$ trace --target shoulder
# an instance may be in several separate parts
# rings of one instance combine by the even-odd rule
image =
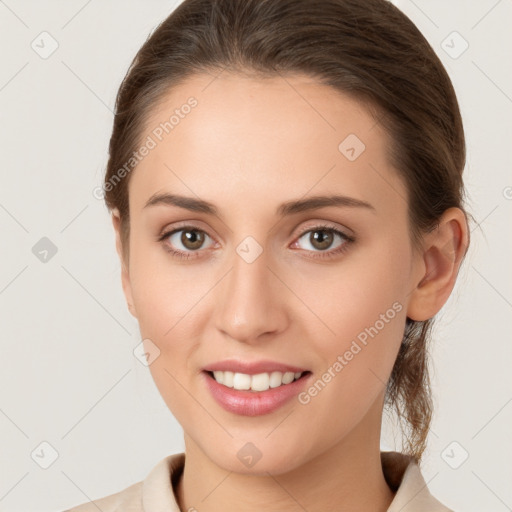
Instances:
[[[142,492],[143,480],[132,485],[121,491],[99,499],[80,504],[63,512],[98,512],[99,509],[103,512],[115,512],[119,511],[128,512],[140,512],[142,510]]]
[[[410,456],[396,452],[381,452],[381,458],[384,475],[388,484],[395,492],[395,496],[387,512],[453,512],[453,510],[447,507],[436,499],[430,492],[427,484],[417,462]]]
[[[96,512],[100,511],[105,512],[140,512],[153,509],[157,506],[164,506],[170,512],[175,511],[177,506],[174,497],[173,485],[182,472],[184,463],[184,454],[180,453],[167,456],[156,464],[144,480],[135,483],[116,493],[77,505],[62,512]]]

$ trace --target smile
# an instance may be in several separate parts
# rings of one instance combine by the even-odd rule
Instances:
[[[256,392],[260,392],[265,391],[271,388],[275,388],[289,384],[298,379],[306,372],[284,372],[275,371],[270,373],[266,372],[253,375],[229,371],[218,371],[209,372],[218,383],[224,386],[238,390],[250,390]]]
[[[214,400],[225,410],[236,415],[249,416],[258,416],[272,413],[289,403],[304,390],[313,375],[310,371],[298,372],[281,372],[277,371],[248,374],[229,371],[217,370],[213,371],[203,371],[204,384]]]

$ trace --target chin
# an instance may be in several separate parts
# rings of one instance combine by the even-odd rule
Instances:
[[[240,474],[258,476],[278,475],[292,471],[304,463],[303,451],[300,455],[296,447],[300,447],[302,451],[305,447],[299,442],[288,448],[263,439],[258,443],[244,442],[236,441],[229,446],[214,452],[205,452],[214,464],[228,471]]]

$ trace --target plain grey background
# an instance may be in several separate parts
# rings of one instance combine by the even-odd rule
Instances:
[[[154,27],[168,15],[179,1],[74,0],[60,1],[0,0],[0,111],[1,177],[0,200],[1,257],[0,274],[1,357],[0,369],[0,512],[57,511],[116,492],[144,478],[161,458],[184,449],[181,429],[160,397],[147,368],[132,353],[140,341],[137,324],[126,308],[111,223],[104,203],[94,197],[93,191],[102,181],[117,89],[134,55]],[[512,304],[510,223],[512,204],[511,146],[512,120],[512,74],[510,63],[512,8],[511,0],[396,0],[396,4],[413,20],[435,49],[453,79],[465,124],[468,153],[465,177],[470,199],[467,207],[477,222],[471,225],[472,244],[453,295],[439,316],[432,353],[434,372],[432,385],[437,409],[422,470],[433,495],[455,510],[497,512],[512,510],[512,455],[511,310]],[[385,424],[382,448],[398,449],[392,429]]]

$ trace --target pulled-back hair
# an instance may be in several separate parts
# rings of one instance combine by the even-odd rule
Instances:
[[[391,140],[388,159],[406,184],[411,238],[416,246],[422,234],[434,228],[443,212],[451,207],[462,207],[464,193],[462,175],[465,162],[465,142],[462,122],[456,97],[451,81],[441,62],[425,38],[407,16],[386,0],[185,0],[153,31],[135,57],[119,89],[104,185],[105,201],[109,209],[118,208],[121,219],[121,235],[126,261],[128,261],[129,215],[128,187],[131,173],[113,187],[111,180],[126,163],[140,143],[146,121],[159,103],[171,89],[195,74],[228,71],[262,77],[273,77],[296,73],[305,74],[362,102],[376,118]],[[392,406],[397,414],[404,434],[404,449],[419,462],[424,451],[432,414],[432,402],[427,357],[432,319],[420,322],[408,319],[403,338],[386,390],[386,405]]]

